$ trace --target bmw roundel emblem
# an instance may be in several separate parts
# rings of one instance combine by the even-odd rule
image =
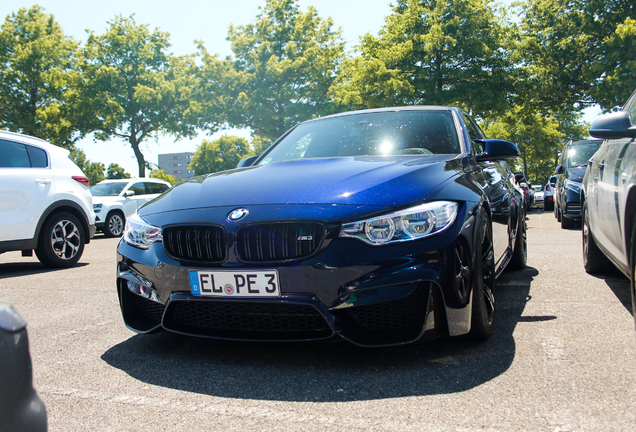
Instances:
[[[228,214],[227,219],[230,222],[238,222],[249,214],[248,210],[244,208],[239,208],[234,210],[233,210]]]

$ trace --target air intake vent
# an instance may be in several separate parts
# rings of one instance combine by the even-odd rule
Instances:
[[[175,259],[206,263],[220,263],[226,261],[227,250],[226,243],[226,234],[222,227],[215,226],[173,226],[164,228],[162,233],[163,237],[164,248],[168,254]]]
[[[236,238],[236,249],[241,262],[268,262],[296,260],[308,257],[318,250],[324,238],[324,228],[320,223],[304,222],[284,222],[282,223],[274,223],[251,225],[241,228],[238,232]]]

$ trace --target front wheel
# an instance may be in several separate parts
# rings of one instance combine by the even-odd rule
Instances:
[[[106,220],[103,232],[106,237],[120,237],[123,233],[125,222],[124,218],[122,214],[117,212],[109,214]]]
[[[484,340],[491,337],[494,318],[495,298],[494,299],[495,287],[495,269],[492,230],[488,217],[484,216],[480,227],[478,238],[481,242],[476,246],[475,269],[473,276],[471,331],[468,336],[474,340]]]
[[[73,215],[69,213],[60,213],[47,220],[43,226],[39,236],[36,254],[41,263],[47,267],[56,268],[67,268],[76,264],[82,255],[84,249],[85,241],[84,231],[78,219]]]

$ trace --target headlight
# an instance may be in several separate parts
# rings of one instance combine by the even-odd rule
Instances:
[[[458,206],[456,202],[438,201],[420,205],[393,213],[360,221],[343,224],[339,237],[355,238],[371,245],[382,245],[419,239],[439,233],[449,227],[453,222],[457,214]]]
[[[147,249],[155,242],[162,241],[162,233],[160,228],[150,225],[145,221],[136,213],[126,220],[125,231],[123,237],[124,241],[129,245],[143,249]]]
[[[575,182],[571,180],[565,180],[564,184],[566,188],[577,194],[580,194],[581,190],[581,183]]]
[[[99,213],[101,210],[103,206],[103,204],[93,204],[93,208],[95,213]]]

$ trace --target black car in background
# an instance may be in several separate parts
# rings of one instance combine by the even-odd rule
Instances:
[[[510,142],[486,138],[475,122],[459,108],[413,106],[342,113],[304,122],[291,129],[262,154],[242,161],[239,168],[188,179],[141,207],[129,220],[117,251],[117,287],[124,323],[141,334],[163,329],[182,334],[223,339],[271,341],[302,341],[341,338],[362,346],[398,345],[440,337],[466,335],[479,341],[491,335],[496,301],[495,278],[506,268],[523,268],[526,264],[527,241],[522,195],[506,162],[519,156],[518,148]]]
[[[582,243],[585,270],[590,274],[607,270],[611,262],[630,279],[633,315],[636,319],[636,296],[635,287],[636,263],[636,91],[628,101],[622,111],[605,115],[594,120],[590,128],[590,136],[604,139],[603,144],[591,159],[583,181],[581,197],[583,212]]]
[[[581,183],[585,174],[589,160],[599,148],[602,142],[601,140],[582,140],[580,141],[571,141],[564,146],[560,157],[559,164],[556,168],[557,179],[554,197],[555,214],[563,229],[573,228],[575,224],[581,220]]]

